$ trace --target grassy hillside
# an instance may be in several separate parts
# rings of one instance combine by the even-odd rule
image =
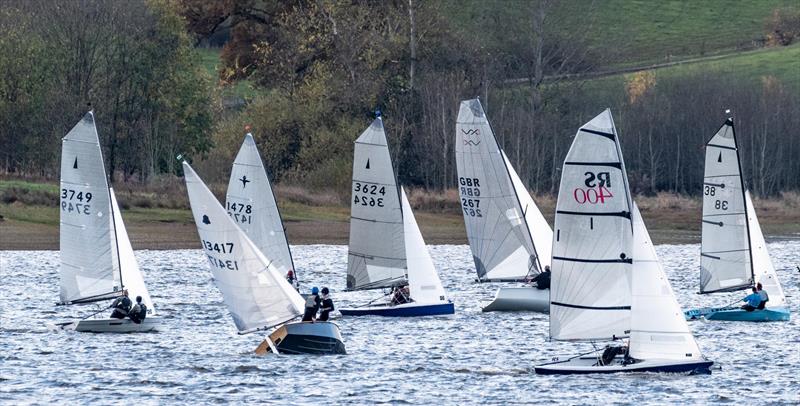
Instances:
[[[764,38],[766,31],[765,24],[776,9],[787,7],[800,8],[800,4],[795,0],[769,0],[747,1],[708,0],[700,1],[668,0],[660,1],[638,0],[606,0],[602,1],[576,1],[554,2],[556,6],[545,18],[552,22],[569,21],[564,26],[580,27],[585,30],[592,49],[615,53],[617,57],[615,65],[625,66],[654,63],[699,56],[711,55],[752,48],[756,42]],[[530,2],[523,0],[486,0],[474,1],[450,0],[444,6],[454,28],[466,32],[476,33],[475,37],[490,48],[502,47],[502,43],[509,40],[507,33],[525,33],[530,22]]]

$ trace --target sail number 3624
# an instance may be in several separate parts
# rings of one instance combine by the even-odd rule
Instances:
[[[379,196],[385,196],[386,192],[386,187],[373,184],[363,184],[359,182],[354,182],[354,191],[353,196],[355,205],[378,207],[384,207],[384,198]]]

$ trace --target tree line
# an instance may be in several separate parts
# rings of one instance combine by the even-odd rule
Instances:
[[[5,0],[0,10],[0,71],[4,72],[0,79],[0,167],[7,173],[58,179],[61,139],[89,109],[94,109],[108,172],[126,178],[148,179],[156,174],[176,171],[175,155],[180,152],[201,153],[209,149],[213,122],[211,79],[198,62],[178,4],[167,0],[134,0],[128,1],[74,0],[56,3],[46,0]]]
[[[538,193],[554,193],[558,186],[561,164],[577,128],[608,106],[616,119],[634,192],[651,194],[664,191],[696,194],[702,182],[703,146],[725,120],[729,109],[736,123],[745,175],[755,193],[770,195],[800,188],[800,165],[793,157],[800,153],[796,130],[800,116],[800,100],[795,89],[770,74],[751,81],[744,73],[725,69],[674,75],[650,71],[632,74],[612,85],[607,79],[581,80],[582,75],[611,67],[624,43],[598,48],[591,43],[592,30],[604,28],[594,12],[601,4],[582,2],[581,7],[548,0],[514,2],[503,8],[492,2],[396,0],[390,1],[239,1],[234,3],[185,0],[189,30],[203,36],[226,25],[230,36],[223,50],[222,80],[249,79],[268,92],[239,113],[223,119],[213,135],[217,148],[205,163],[222,179],[240,141],[243,126],[251,122],[273,177],[318,188],[331,187],[346,195],[350,187],[352,143],[379,108],[382,112],[400,182],[435,189],[454,187],[456,178],[454,160],[455,122],[460,100],[480,96],[499,140],[525,182]],[[462,25],[449,16],[465,12],[472,13]]]
[[[501,7],[492,1],[356,0],[143,0],[127,1],[79,0],[52,7],[45,0],[9,1],[0,13],[0,43],[16,52],[0,55],[0,65],[7,74],[0,79],[0,163],[8,173],[35,173],[57,179],[60,139],[91,102],[96,111],[111,174],[146,181],[160,174],[181,174],[173,157],[179,153],[192,157],[211,179],[224,182],[247,125],[251,126],[271,175],[279,181],[349,195],[353,142],[373,118],[375,110],[382,110],[400,182],[434,190],[455,187],[454,130],[460,100],[480,96],[499,140],[525,183],[539,194],[557,191],[561,165],[577,128],[609,106],[615,118],[634,192],[651,194],[663,191],[698,194],[702,180],[703,146],[732,111],[748,185],[764,196],[800,188],[800,143],[796,130],[800,124],[800,99],[795,84],[765,73],[754,78],[732,69],[696,70],[679,75],[647,70],[621,77],[586,80],[584,74],[611,69],[625,43],[598,45],[592,42],[593,31],[610,28],[597,19],[602,2],[516,1]],[[193,45],[224,30],[227,35],[217,78],[208,78],[201,69]],[[240,82],[252,83],[258,92],[241,107],[223,108],[216,86]],[[792,19],[777,16],[770,39],[781,33],[777,47],[792,41]]]

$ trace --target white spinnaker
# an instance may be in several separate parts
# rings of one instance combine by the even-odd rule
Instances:
[[[228,213],[238,225],[267,257],[273,260],[273,264],[284,276],[290,270],[294,270],[292,257],[280,215],[270,182],[262,161],[252,134],[248,132],[234,162],[226,196],[226,208]]]
[[[266,329],[286,322],[302,314],[304,309],[304,300],[287,281],[284,276],[233,221],[211,192],[188,164],[184,161],[183,166],[189,199],[204,253],[207,257],[214,280],[222,295],[236,326],[240,333],[245,333],[260,329]]]
[[[459,190],[466,229],[479,280],[521,280],[539,271],[532,239],[526,223],[520,201],[515,191],[506,162],[479,100],[475,99],[461,102],[456,127],[456,161],[459,180]]]
[[[406,280],[406,253],[403,234],[403,219],[398,188],[384,130],[382,119],[377,117],[355,142],[354,155],[347,279],[346,284],[348,290],[357,290],[379,288],[405,284]]]
[[[70,131],[62,140],[60,208],[60,299],[62,303],[88,301],[116,296],[121,286],[116,244],[114,238],[109,191],[101,150],[92,112],[90,110]]]
[[[676,300],[670,283],[660,263],[646,227],[636,204],[634,203],[633,218],[634,236],[632,286],[630,345],[630,356],[639,359],[659,359],[694,360],[702,358],[701,352],[688,326],[681,308]]]
[[[559,340],[602,340],[627,336],[630,328],[631,281],[633,241],[631,218],[631,198],[617,134],[610,111],[606,110],[579,129],[564,162],[556,212],[554,232],[550,300],[550,337]]]
[[[736,139],[732,120],[728,119],[706,145],[703,199],[700,287],[700,293],[706,293],[744,289],[753,285],[750,246],[748,235],[743,183],[742,179]]]
[[[147,307],[149,316],[154,316],[156,313],[150,296],[145,284],[143,276],[136,260],[132,246],[123,221],[113,188],[109,189],[111,199],[112,209],[114,216],[115,231],[119,252],[122,286],[128,291],[130,299],[135,302],[136,296],[141,296],[143,302]]]
[[[419,228],[404,190],[401,187],[401,195],[404,224],[404,234],[408,271],[409,292],[412,299],[418,303],[435,303],[447,301],[446,294],[439,277],[429,252]]]
[[[752,251],[753,270],[756,282],[760,282],[769,296],[769,300],[766,305],[768,307],[786,306],[785,296],[770,257],[752,201],[749,191],[746,191],[746,204],[749,226],[750,240]]]
[[[535,203],[527,189],[510,163],[504,151],[501,151],[505,160],[506,164],[508,170],[523,213],[532,239],[535,252],[530,254],[535,256],[538,262],[539,269],[543,271],[545,266],[550,266],[551,264],[553,233],[552,229]]]

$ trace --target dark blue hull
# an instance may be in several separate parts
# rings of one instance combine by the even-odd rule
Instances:
[[[547,375],[566,375],[589,374],[628,373],[636,372],[673,373],[706,374],[711,374],[710,368],[713,364],[713,361],[703,361],[681,364],[649,365],[642,365],[632,364],[624,366],[609,366],[605,367],[601,366],[587,368],[583,367],[569,368],[570,367],[553,368],[557,363],[540,365],[535,367],[536,374]]]
[[[394,306],[379,306],[359,308],[344,309],[340,309],[342,316],[370,316],[368,315],[391,317],[412,317],[454,314],[455,311],[453,302],[439,304],[419,305],[414,303]]]

